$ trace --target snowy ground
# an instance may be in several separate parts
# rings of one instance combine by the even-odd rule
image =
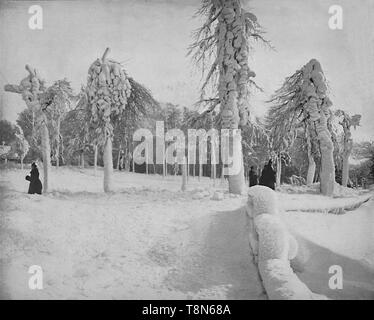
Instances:
[[[116,172],[114,178],[116,192],[108,195],[102,192],[102,170],[95,177],[93,169],[63,168],[52,168],[50,193],[42,196],[26,194],[28,185],[24,179],[29,170],[11,169],[1,171],[0,180],[1,203],[0,212],[0,298],[38,299],[267,299],[265,295],[249,250],[246,214],[243,208],[245,196],[231,196],[226,192],[227,186],[218,180],[215,187],[211,179],[190,178],[187,191],[180,192],[181,178]],[[307,190],[285,189],[278,193],[282,206],[286,211],[281,215],[302,245],[299,277],[314,291],[335,299],[374,299],[374,202],[370,201],[358,209],[342,215],[335,215],[318,212],[300,212],[301,209],[330,207],[356,201],[361,196],[356,193],[340,194],[346,197],[329,199]],[[343,267],[344,285],[343,290],[331,290],[328,286],[328,267],[337,264]],[[28,268],[32,265],[39,265],[43,268],[44,290],[30,290],[28,286]]]

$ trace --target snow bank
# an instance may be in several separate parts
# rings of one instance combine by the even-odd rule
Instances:
[[[354,189],[343,187],[337,184],[334,193],[334,197],[323,196],[319,193],[318,184],[314,184],[311,186],[299,186],[283,185],[278,189],[279,204],[283,212],[284,211],[295,211],[318,212],[339,214],[348,211],[354,210],[372,198],[372,191]]]
[[[309,186],[307,185],[297,185],[283,184],[276,190],[282,193],[297,194],[320,194],[320,183],[315,183]],[[335,182],[333,197],[345,198],[346,197],[354,197],[366,192],[364,190],[345,187]]]
[[[290,261],[296,257],[298,249],[298,245],[296,240],[288,231],[279,216],[279,209],[277,196],[275,192],[269,188],[262,186],[249,187],[247,211],[250,217],[250,222],[251,228],[250,233],[250,242],[255,258],[258,262],[258,268],[266,291],[269,299],[286,300],[301,300],[328,299],[324,296],[313,293],[296,275],[290,265]]]

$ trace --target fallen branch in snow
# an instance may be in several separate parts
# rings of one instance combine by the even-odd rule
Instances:
[[[307,300],[328,299],[325,296],[313,293],[296,275],[290,265],[290,261],[296,257],[298,249],[298,244],[296,240],[289,232],[279,217],[279,208],[275,192],[269,188],[262,186],[254,186],[249,189],[248,198],[247,209],[250,225],[249,237],[250,241],[250,246],[254,254],[254,258],[257,263],[258,269],[264,286],[269,299],[274,300]]]

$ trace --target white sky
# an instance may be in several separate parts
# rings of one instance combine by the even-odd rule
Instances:
[[[199,5],[199,0],[63,1],[12,1],[0,0],[0,100],[2,107],[2,117],[13,121],[26,106],[19,96],[3,92],[4,83],[17,83],[27,74],[23,66],[27,63],[38,69],[49,85],[55,80],[67,77],[77,91],[86,80],[87,69],[96,58],[101,56],[107,45],[111,48],[110,58],[123,62],[129,74],[149,88],[159,101],[192,106],[199,96],[200,73],[192,67],[190,58],[186,56],[188,45],[192,42],[191,33],[202,22],[192,17]],[[250,64],[257,75],[256,81],[264,89],[264,93],[255,93],[251,102],[255,114],[262,115],[267,107],[265,101],[281,84],[286,76],[290,75],[312,58],[317,58],[321,63],[331,88],[331,97],[335,108],[340,108],[352,113],[362,113],[362,126],[353,134],[356,139],[374,139],[374,95],[373,91],[374,75],[374,0],[253,0],[248,3],[267,32],[266,36],[277,50],[271,51],[259,45],[253,54]],[[328,26],[329,7],[335,3],[343,6],[344,30],[330,30]],[[44,22],[43,30],[29,30],[28,25],[28,8],[34,4],[42,5]]]

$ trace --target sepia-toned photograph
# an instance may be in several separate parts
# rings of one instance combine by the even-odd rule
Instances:
[[[374,300],[374,0],[368,0],[46,0],[42,1],[0,0],[0,300],[142,300],[139,316],[165,316],[165,319],[185,315],[223,317],[233,313],[228,300]],[[161,303],[169,300],[189,301],[183,309]],[[144,302],[159,300],[157,305]]]

